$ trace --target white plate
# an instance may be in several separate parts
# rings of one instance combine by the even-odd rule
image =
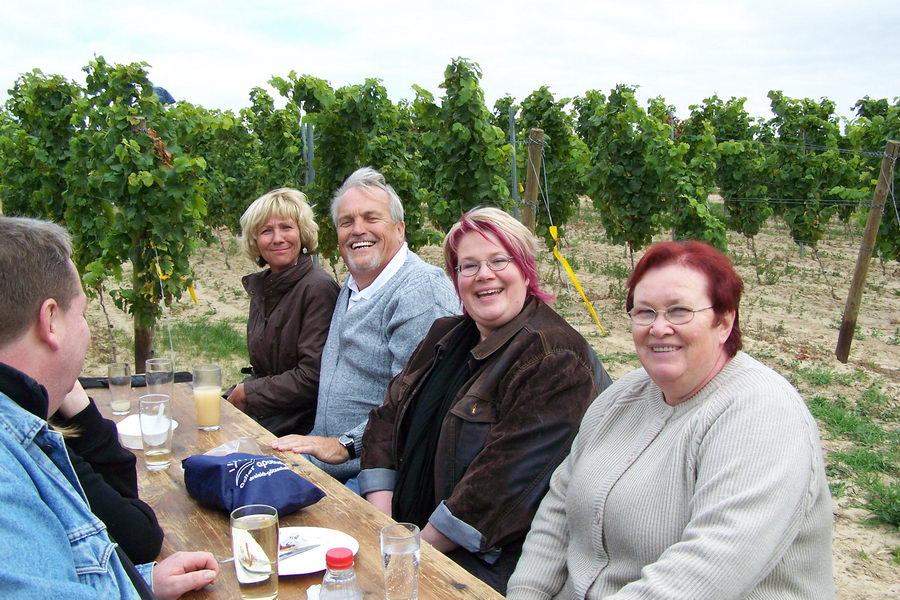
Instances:
[[[350,549],[355,556],[360,546],[352,536],[340,531],[326,528],[314,527],[282,527],[279,531],[279,541],[281,546],[290,540],[296,546],[308,545],[318,543],[319,547],[279,561],[279,575],[297,575],[315,573],[326,570],[325,555],[328,550],[338,547],[345,547]]]
[[[127,448],[137,450],[142,450],[142,442],[140,426],[140,416],[137,414],[130,414],[116,424],[121,444]],[[178,426],[178,422],[173,419],[172,424],[173,433]]]

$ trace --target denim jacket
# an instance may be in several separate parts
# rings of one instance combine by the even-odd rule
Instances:
[[[7,382],[18,376],[15,393],[7,389],[0,390],[0,588],[3,598],[62,600],[113,598],[131,599],[139,597],[115,551],[115,546],[107,534],[105,526],[90,510],[69,459],[61,435],[49,429],[46,421],[20,406],[19,402],[46,406],[46,391],[33,380],[6,365],[0,364],[1,373]],[[137,568],[147,581],[151,580],[152,565],[143,565]]]
[[[541,300],[529,298],[519,315],[473,348],[470,363],[472,378],[462,386],[443,421],[435,459],[435,510],[428,522],[459,545],[491,565],[499,558],[504,546],[523,540],[540,502],[548,487],[551,473],[567,455],[583,414],[594,397],[593,371],[590,348],[584,338]],[[371,411],[363,442],[362,465],[359,482],[362,495],[377,490],[392,490],[405,442],[401,435],[401,424],[420,387],[444,352],[455,330],[470,317],[449,317],[437,320],[402,372],[390,383],[384,405]]]

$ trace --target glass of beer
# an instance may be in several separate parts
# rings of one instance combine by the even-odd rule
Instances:
[[[257,504],[236,508],[231,514],[232,546],[236,573],[239,584],[241,598],[245,600],[272,600],[278,597],[278,560],[279,542],[277,510],[273,506]]]
[[[218,365],[210,364],[202,364],[194,367],[193,372],[193,392],[196,408],[197,427],[201,430],[212,431],[219,429],[220,421],[221,379],[221,369]]]
[[[164,394],[169,396],[173,396],[174,390],[174,359],[167,357],[159,357],[146,360],[145,371],[147,394]]]
[[[170,396],[162,394],[150,394],[139,397],[139,408],[141,435],[146,467],[150,470],[163,470],[168,468],[171,463],[172,429],[172,411]]]
[[[131,375],[130,366],[125,363],[110,363],[108,366],[108,383],[110,394],[110,407],[113,415],[124,415],[130,413]]]
[[[416,600],[418,596],[420,547],[420,531],[418,525],[407,523],[397,523],[383,526],[380,535],[380,540],[386,600]]]

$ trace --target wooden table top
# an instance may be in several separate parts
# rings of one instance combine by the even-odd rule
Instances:
[[[314,505],[280,519],[280,526],[315,526],[340,530],[354,537],[361,544],[356,559],[355,570],[366,599],[376,600],[384,597],[379,535],[381,528],[392,520],[300,455],[273,451],[269,445],[275,436],[226,401],[221,401],[221,425],[219,431],[198,431],[190,384],[175,384],[173,412],[179,425],[173,436],[173,463],[167,470],[150,472],[145,468],[141,451],[134,451],[138,458],[138,475],[141,499],[153,507],[165,534],[161,558],[180,550],[206,550],[221,558],[231,556],[229,516],[226,512],[204,507],[189,497],[185,489],[181,461],[191,455],[203,453],[223,443],[243,437],[255,439],[262,454],[277,456],[296,472],[328,494]],[[421,550],[419,596],[421,600],[489,600],[503,597],[424,541]],[[236,599],[240,597],[233,563],[221,566],[217,582],[203,590],[184,595],[185,599]],[[321,582],[324,572],[309,575],[281,576],[279,583],[279,599],[306,598],[305,589]],[[97,390],[92,394],[104,415],[116,421],[125,417],[111,416],[107,390]],[[133,388],[132,414],[136,409],[136,399],[145,392],[145,388]]]

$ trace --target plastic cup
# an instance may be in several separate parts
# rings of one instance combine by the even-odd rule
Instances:
[[[210,364],[204,364],[193,367],[193,394],[195,402],[197,427],[201,430],[211,431],[218,430],[220,423],[221,379],[221,369],[218,365]]]
[[[130,365],[123,363],[110,363],[107,368],[108,374],[108,381],[110,396],[110,407],[113,415],[124,415],[129,413],[131,406],[131,374]]]
[[[162,394],[149,394],[139,397],[139,409],[142,445],[147,469],[152,471],[168,469],[171,463],[172,433],[172,410],[170,396]]]
[[[384,578],[385,596],[386,600],[418,600],[418,591],[420,548],[420,531],[417,525],[407,523],[398,523],[384,526],[381,530],[380,539]]]

